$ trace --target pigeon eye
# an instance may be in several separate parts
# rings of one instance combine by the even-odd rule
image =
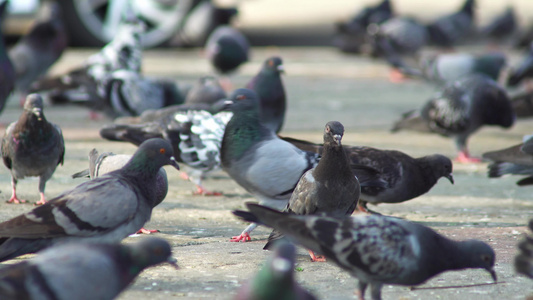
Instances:
[[[325,132],[330,132],[330,130],[329,126],[328,127],[327,126],[325,130],[327,131]]]
[[[268,63],[270,67],[271,65],[271,67],[274,66],[274,63],[271,59]]]
[[[244,95],[238,95],[236,98],[236,100],[242,100],[246,99],[246,96]]]
[[[166,152],[167,151],[163,148],[160,148],[159,151],[161,154],[165,154]]]
[[[481,258],[484,262],[488,262],[492,259],[489,258],[491,257],[487,255],[482,255]]]

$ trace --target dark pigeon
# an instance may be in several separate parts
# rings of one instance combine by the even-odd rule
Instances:
[[[380,177],[387,185],[383,187],[375,186],[365,186],[361,187],[361,194],[359,200],[359,210],[363,211],[368,210],[366,204],[393,203],[400,203],[417,197],[428,192],[438,181],[442,177],[446,177],[453,185],[454,181],[452,173],[453,165],[450,159],[442,155],[437,154],[414,158],[402,152],[394,150],[383,150],[370,147],[360,146],[349,146],[345,145],[344,148],[350,163],[372,167],[380,172]],[[283,139],[289,142],[302,150],[323,154],[323,145],[313,143],[292,138],[283,137]]]
[[[14,89],[16,76],[13,64],[10,59],[7,52],[5,43],[4,42],[3,35],[0,35],[0,100],[0,113],[2,112],[9,97]],[[4,15],[8,2],[9,1],[5,1],[0,4],[0,25],[4,19]]]
[[[258,74],[246,85],[246,88],[253,90],[259,96],[261,108],[260,122],[269,129],[277,133],[281,130],[284,122],[286,110],[286,96],[284,86],[280,76],[284,71],[282,59],[279,57],[271,57],[266,60]]]
[[[296,250],[293,244],[280,242],[275,248],[271,256],[267,260],[265,264],[254,277],[254,278],[242,285],[236,295],[235,300],[249,300],[253,299],[268,300],[291,299],[298,300],[315,300],[316,297],[304,289],[296,282],[294,274]]]
[[[519,119],[533,117],[533,91],[529,91],[525,91],[511,96],[511,102],[512,106],[517,118]]]
[[[249,50],[250,46],[248,41],[244,35],[236,29],[229,26],[219,26],[211,33],[205,45],[205,51],[208,59],[218,73],[225,74],[233,72],[242,64],[248,61],[249,57]]]
[[[531,231],[533,231],[533,220],[530,220],[528,224],[529,231],[530,231],[518,245],[519,253],[515,257],[514,264],[516,272],[526,276],[533,279],[533,238],[531,235]]]
[[[451,47],[457,44],[462,39],[472,32],[475,24],[475,0],[466,0],[457,12],[447,15],[441,17],[428,25],[427,28],[429,34],[429,38],[432,44],[443,47]]]
[[[226,92],[224,90],[221,86],[216,78],[211,76],[205,76],[200,78],[192,87],[187,94],[185,99],[185,103],[193,105],[196,104],[204,104],[211,105],[215,104],[219,100],[227,98]]]
[[[174,155],[178,161],[190,167],[187,178],[193,182],[197,187],[195,194],[208,195],[220,195],[220,193],[209,191],[202,186],[202,180],[208,173],[220,168],[220,149],[225,127],[233,113],[228,112],[219,112],[217,108],[220,103],[210,106],[204,104],[171,106],[163,109],[146,111],[140,117],[132,118],[120,118],[116,120],[115,124],[107,125],[100,130],[100,134],[103,138],[114,141],[123,141],[138,145],[148,139],[156,137],[163,138],[170,142],[174,150]]]
[[[361,214],[351,217],[338,218],[321,216],[301,216],[280,212],[257,204],[247,203],[248,211],[233,211],[234,214],[246,221],[259,223],[278,230],[297,243],[307,248],[320,253],[359,280],[359,298],[364,299],[365,290],[370,285],[372,299],[381,299],[381,290],[384,284],[412,286],[420,284],[445,271],[478,268],[487,270],[496,282],[496,274],[494,270],[495,256],[494,250],[487,244],[478,240],[454,241],[443,236],[428,227],[393,217]]]
[[[46,20],[37,21],[29,31],[27,35],[23,36],[9,51],[8,54],[13,64],[16,75],[16,81],[15,88],[24,98],[31,84],[45,74],[48,70],[59,58],[68,45],[66,28],[63,23],[62,12],[58,3],[50,3],[50,14]]]
[[[501,177],[507,174],[520,175],[525,175],[528,176],[518,181],[516,185],[523,186],[533,184],[533,137],[529,136],[528,135],[523,143],[507,148],[489,152],[483,154],[483,158],[493,161],[488,165],[488,177],[493,178]]]
[[[481,36],[487,37],[496,41],[503,40],[512,36],[516,32],[518,28],[518,24],[514,10],[512,6],[510,6],[500,15],[498,15],[493,19],[487,25],[481,29]]]
[[[507,79],[507,85],[513,87],[511,86],[516,86],[525,79],[533,77],[533,43],[532,43],[528,52],[522,60],[520,64],[512,69]]]
[[[36,204],[44,204],[46,201],[44,193],[46,182],[51,178],[58,164],[63,164],[65,151],[65,146],[61,129],[56,125],[47,121],[43,112],[43,101],[41,96],[37,94],[31,94],[27,96],[22,113],[17,121],[10,124],[4,134],[1,145],[3,162],[6,167],[10,170],[12,178],[12,196],[8,202],[20,203],[25,201],[17,197],[16,192],[16,185],[19,180],[26,177],[39,176],[39,187],[40,199]]]
[[[36,257],[0,268],[0,298],[5,300],[28,299],[54,299],[58,300],[83,299],[93,299],[108,300],[115,299],[144,269],[167,262],[173,265],[177,266],[171,255],[171,247],[167,241],[157,238],[146,238],[138,242],[126,245],[118,244],[90,244],[70,243],[57,246],[39,253]]]
[[[220,154],[223,170],[242,187],[258,199],[260,203],[281,210],[286,206],[301,176],[308,170],[316,166],[320,158],[318,154],[301,150],[287,142],[282,140],[273,132],[260,123],[259,118],[260,110],[258,96],[252,90],[244,89],[238,89],[233,92],[228,102],[229,108],[233,112],[233,116],[226,126]],[[384,184],[379,178],[378,173],[375,169],[356,165],[351,165],[352,170],[359,180],[360,184],[370,186],[375,185],[380,186]],[[252,224],[243,231],[239,236],[233,237],[232,241],[247,241],[251,239],[249,233],[257,226]]]
[[[106,243],[118,243],[124,238],[140,229],[150,218],[153,207],[160,203],[155,188],[157,175],[160,168],[165,165],[170,165],[179,168],[172,154],[172,147],[167,141],[160,139],[152,139],[142,144],[127,164],[122,168],[81,184],[71,190],[64,192],[43,205],[0,224],[0,262],[11,259],[24,254],[36,252],[59,243],[70,242],[89,243],[93,242]]]
[[[357,206],[361,190],[359,182],[353,173],[350,167],[350,162],[341,144],[341,140],[344,134],[344,127],[340,122],[332,121],[326,124],[324,131],[324,142],[319,163],[313,168],[305,172],[298,182],[284,211],[294,214],[301,215],[317,215],[326,214],[333,217],[342,217],[347,215],[351,215]],[[272,244],[282,237],[282,234],[274,230],[269,237],[268,242],[263,249],[270,249]],[[317,256],[310,250],[311,261],[323,261],[323,258]]]
[[[474,74],[449,83],[423,106],[421,110],[405,113],[400,121],[395,123],[392,131],[395,132],[403,129],[435,133],[448,137],[454,137],[458,153],[457,162],[479,162],[479,159],[471,157],[468,151],[467,140],[472,134],[485,125],[495,125],[505,128],[509,128],[514,124],[515,118],[514,112],[505,90],[493,80],[481,74]]]

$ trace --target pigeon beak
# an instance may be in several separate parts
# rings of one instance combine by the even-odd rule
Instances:
[[[278,72],[283,73],[285,73],[285,69],[283,65],[278,65],[277,68]]]
[[[173,258],[174,257],[169,257],[167,261],[165,261],[177,270],[181,269],[180,268],[177,263],[177,259]]]
[[[451,183],[452,184],[454,184],[454,179],[452,174],[451,173],[445,176]]]
[[[332,136],[334,137],[334,139],[338,145],[341,145],[341,141],[342,137],[341,135],[336,134]]]
[[[174,167],[178,170],[180,170],[180,168],[175,158],[174,157],[173,155],[171,158],[170,156],[170,161],[169,165],[173,166]]]
[[[492,278],[495,283],[497,282],[497,276],[493,268],[488,269],[490,268],[487,269],[487,270],[490,274]]]
[[[36,116],[39,121],[43,120],[42,119],[42,110],[39,108],[33,108],[32,111],[32,113]]]

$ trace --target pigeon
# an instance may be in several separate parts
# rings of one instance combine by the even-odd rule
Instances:
[[[515,257],[514,264],[516,272],[526,276],[533,279],[533,239],[529,233],[524,238],[518,245],[519,253]],[[533,231],[533,219],[529,221],[528,226],[530,232]]]
[[[517,85],[525,79],[533,77],[533,42],[530,47],[528,52],[517,67],[513,68],[508,76],[507,81],[507,85],[512,87]]]
[[[104,126],[100,131],[100,135],[105,139],[116,141],[125,141],[138,145],[148,139],[156,137],[167,139],[172,145],[176,159],[191,168],[186,177],[196,185],[197,190],[194,194],[207,195],[220,195],[220,193],[209,191],[202,186],[202,180],[206,174],[220,168],[220,149],[225,127],[232,115],[232,112],[220,111],[216,108],[222,103],[217,103],[212,106],[204,104],[171,106],[163,109],[147,111],[136,118],[118,118],[114,124]]]
[[[281,129],[284,123],[286,108],[286,98],[284,86],[280,76],[284,71],[282,59],[276,56],[267,59],[259,72],[246,86],[247,89],[251,89],[259,96],[261,108],[260,122],[265,125],[268,129],[278,133]]]
[[[467,141],[470,135],[485,125],[497,125],[504,128],[509,128],[514,124],[515,114],[505,90],[498,84],[487,76],[479,74],[473,74],[449,83],[423,106],[421,110],[416,110],[405,113],[400,121],[395,123],[392,132],[404,129],[435,133],[449,137],[454,137],[458,153],[457,162],[480,162],[478,158],[471,157],[468,150]]]
[[[185,101],[186,104],[194,105],[195,104],[206,104],[211,105],[215,104],[219,100],[228,98],[224,90],[221,86],[216,78],[212,76],[205,76],[200,78],[192,87],[187,94]]]
[[[225,74],[233,72],[242,64],[248,61],[249,57],[249,50],[250,46],[248,41],[244,35],[236,29],[226,25],[217,27],[209,36],[206,42],[205,47],[206,55],[210,62],[218,73]]]
[[[460,270],[470,268],[478,268],[488,270],[494,281],[498,279],[494,270],[495,256],[494,250],[487,244],[478,240],[454,241],[443,236],[428,227],[397,218],[378,215],[361,214],[350,217],[339,218],[323,216],[302,216],[281,212],[257,204],[247,203],[248,211],[233,211],[235,215],[248,222],[257,222],[278,230],[297,243],[307,248],[320,253],[359,280],[359,298],[364,299],[365,289],[370,285],[372,300],[381,299],[381,290],[384,284],[411,286],[421,284],[436,275],[449,270]]]
[[[37,21],[29,31],[27,35],[23,36],[7,53],[14,66],[16,77],[15,89],[23,95],[24,99],[31,84],[45,74],[48,70],[61,56],[68,45],[66,28],[63,23],[62,12],[58,3],[50,3],[50,14],[47,20]]]
[[[238,291],[235,300],[252,300],[250,299],[265,300],[291,299],[298,300],[315,300],[316,297],[301,287],[295,280],[294,275],[296,248],[291,244],[286,242],[282,243],[277,244],[271,257],[268,258],[265,264],[254,277],[254,278],[242,285]]]
[[[230,109],[233,113],[231,120],[227,123],[222,141],[220,153],[222,169],[242,187],[254,196],[262,204],[281,210],[286,206],[299,180],[306,171],[316,166],[321,158],[315,153],[303,151],[281,139],[273,132],[260,123],[259,118],[260,111],[258,95],[253,91],[248,89],[237,89],[230,96],[227,109]],[[366,185],[370,186],[374,185],[381,186],[385,184],[379,179],[379,174],[375,169],[364,166],[351,165],[352,170],[362,186]],[[258,225],[250,224],[239,236],[233,237],[231,241],[240,241],[245,242],[251,240],[249,233]]]
[[[492,20],[483,28],[481,30],[481,35],[495,40],[502,40],[510,37],[516,32],[518,28],[518,24],[514,10],[512,6],[508,6],[502,14],[497,16]]]
[[[39,176],[39,186],[40,200],[35,204],[44,204],[46,201],[44,193],[46,182],[51,178],[58,164],[63,164],[65,151],[65,145],[61,130],[58,125],[48,122],[45,117],[43,111],[43,102],[42,97],[38,94],[31,94],[27,96],[22,113],[18,120],[9,125],[4,134],[1,145],[3,162],[6,167],[10,170],[12,179],[12,195],[8,202],[18,203],[25,202],[25,200],[19,199],[16,194],[16,185],[19,180],[29,176]]]
[[[104,244],[92,243],[88,244],[72,243],[61,245],[42,251],[36,257],[10,265],[4,266],[0,269],[0,298],[7,300],[26,299],[54,299],[58,300],[79,299],[92,299],[109,300],[113,299],[125,289],[144,269],[161,264],[166,262],[178,267],[171,255],[171,248],[168,242],[159,238],[146,238],[138,242],[126,245],[118,244]]]
[[[475,12],[474,9],[476,0],[466,0],[457,12],[447,15],[441,17],[426,26],[428,31],[430,42],[435,45],[443,47],[452,47],[459,41],[470,33],[474,27]]]
[[[99,154],[96,149],[92,149],[89,154],[89,168],[76,173],[71,176],[74,178],[83,178],[83,177],[92,179],[116,170],[122,168],[132,157],[132,155],[120,154],[115,154],[111,152],[106,152]],[[157,174],[155,189],[156,193],[156,202],[161,203],[166,196],[168,191],[168,181],[166,172],[162,167]],[[137,233],[144,233],[148,234],[160,231],[156,230],[149,230],[142,227]]]
[[[324,131],[324,142],[321,157],[319,163],[314,167],[303,174],[292,194],[288,204],[284,211],[299,215],[316,215],[325,214],[335,217],[342,217],[346,215],[351,215],[356,208],[360,195],[360,184],[350,168],[350,162],[341,144],[341,140],[344,134],[344,127],[340,122],[332,121],[326,124]],[[271,234],[267,243],[263,249],[270,249],[272,244],[281,238],[282,234],[274,230]],[[316,256],[310,249],[309,253],[312,261],[323,261],[323,258]]]
[[[523,186],[533,184],[533,136],[526,136],[523,143],[514,146],[499,150],[484,153],[482,157],[492,161],[488,166],[488,177],[495,178],[508,174],[525,175],[528,176],[518,181],[516,185]]]
[[[437,154],[414,158],[400,151],[392,150],[383,150],[375,148],[363,146],[353,146],[343,145],[350,164],[354,164],[363,165],[374,168],[380,172],[380,178],[386,182],[386,187],[372,186],[365,186],[361,187],[361,194],[358,203],[360,211],[370,211],[367,207],[367,203],[375,204],[384,203],[400,203],[417,197],[429,191],[438,181],[441,177],[445,177],[454,185],[454,179],[452,174],[453,164],[451,160],[443,155]],[[289,142],[304,151],[314,152],[322,155],[323,149],[323,145],[313,143],[292,138],[282,137],[282,139]]]
[[[2,112],[9,97],[14,89],[15,85],[15,79],[16,77],[14,67],[7,53],[6,46],[3,38],[0,38],[0,113]],[[5,1],[0,4],[0,25],[4,18],[4,14],[8,3],[9,2]]]
[[[444,84],[448,82],[456,80],[464,76],[479,73],[486,75],[495,81],[499,81],[500,75],[506,65],[506,58],[504,53],[498,52],[477,55],[466,53],[457,52],[455,53],[448,53],[426,56],[419,60],[419,68],[406,67],[398,69],[407,76],[420,77],[438,84]]]
[[[0,262],[8,260],[24,254],[33,253],[56,244],[67,242],[89,243],[93,242],[106,243],[118,243],[124,238],[140,229],[150,218],[153,207],[160,203],[155,188],[157,175],[160,168],[165,165],[171,165],[178,169],[179,167],[172,155],[172,147],[168,142],[162,139],[152,139],[143,143],[134,154],[131,160],[122,168],[81,184],[70,190],[66,191],[39,207],[4,222],[0,223]]]
[[[524,118],[528,118],[533,116],[533,91],[527,91],[527,88],[524,92],[516,94],[511,97],[511,103],[514,111],[518,119]]]

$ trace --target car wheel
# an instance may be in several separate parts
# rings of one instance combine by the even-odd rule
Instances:
[[[69,33],[71,45],[75,46],[96,47],[101,47],[109,42],[117,31],[122,15],[129,1],[133,10],[147,25],[147,30],[142,39],[142,44],[146,48],[162,45],[173,37],[182,24],[185,16],[192,8],[197,1],[192,0],[79,0],[62,0],[57,1],[62,5],[64,17]]]

